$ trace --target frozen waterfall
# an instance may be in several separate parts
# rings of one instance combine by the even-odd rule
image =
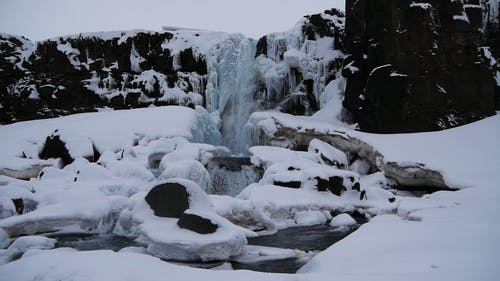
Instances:
[[[256,44],[255,40],[247,38],[239,34],[230,34],[227,39],[218,44],[207,56],[208,77],[207,86],[207,109],[214,115],[219,114],[222,137],[222,144],[231,149],[233,154],[246,154],[249,146],[248,141],[249,135],[245,130],[245,125],[251,113],[258,109],[258,104],[257,100],[254,96],[256,92],[255,52]]]

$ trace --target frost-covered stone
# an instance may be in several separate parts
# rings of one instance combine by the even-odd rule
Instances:
[[[248,149],[251,156],[251,161],[255,166],[260,167],[267,168],[276,163],[281,163],[285,162],[289,163],[302,162],[318,163],[322,163],[320,156],[314,153],[305,152],[299,151],[295,151],[288,149],[279,147],[265,146],[255,146]]]
[[[190,180],[197,183],[203,190],[209,190],[211,184],[211,180],[210,175],[203,165],[199,161],[193,160],[180,161],[170,162],[169,161],[162,173],[157,179],[161,181],[173,178],[182,178]]]
[[[64,189],[64,185],[58,189],[47,191],[41,199],[42,204],[39,205],[36,210],[22,215],[15,216],[0,220],[0,227],[4,229],[11,237],[69,230],[73,232],[94,233],[100,233],[108,231],[112,225],[111,210],[110,204],[106,197],[100,192],[84,186],[80,187],[76,186],[71,189]],[[54,182],[48,182],[50,186]]]
[[[206,196],[196,183],[186,180],[176,179],[172,179],[156,186],[151,189],[146,196],[145,199],[156,216],[162,217],[179,218],[187,209],[210,208],[211,204]]]
[[[343,213],[345,214],[340,214],[336,216],[331,220],[330,225],[333,226],[337,227],[340,226],[349,226],[356,225],[357,223],[349,214]]]
[[[199,261],[224,260],[234,255],[238,255],[246,243],[246,236],[254,236],[253,232],[237,226],[217,214],[212,207],[207,197],[196,183],[183,179],[172,179],[166,182],[180,185],[175,187],[171,185],[174,189],[184,191],[186,196],[187,204],[177,209],[175,214],[180,213],[179,217],[159,217],[154,215],[152,209],[145,199],[146,193],[138,193],[130,198],[117,223],[114,232],[118,234],[139,237],[140,241],[147,245],[147,252],[152,255],[171,260],[186,261]],[[201,229],[197,223],[193,224],[192,218],[206,223],[207,228]],[[149,193],[150,197],[157,192],[153,187],[153,193]],[[157,190],[164,189],[160,186]],[[190,208],[184,210],[184,206]],[[183,218],[184,214],[188,216]]]
[[[331,218],[328,212],[349,207],[342,197],[337,196],[329,192],[317,192],[316,190],[303,188],[295,189],[272,185],[252,184],[244,189],[237,198],[241,200],[248,200],[252,206],[262,211],[274,224],[278,229],[305,224],[310,225],[324,222]]]
[[[43,250],[50,249],[54,248],[57,241],[53,239],[41,236],[25,236],[16,239],[9,247],[9,248],[4,250],[0,250],[0,265],[5,264],[19,257],[25,253],[31,250]]]
[[[348,163],[346,154],[342,151],[318,139],[314,139],[309,143],[308,152],[315,153],[319,154],[324,162],[329,165],[333,165],[339,168],[343,168],[347,167]]]
[[[349,165],[348,169],[361,175],[365,175],[368,174],[372,166],[368,161],[360,159],[356,159],[351,165]]]
[[[13,202],[10,198],[2,196],[1,198],[0,196],[0,219],[8,218],[17,214],[16,209],[16,208]]]
[[[272,220],[262,209],[258,208],[249,200],[243,200],[229,196],[209,195],[209,197],[212,202],[217,213],[227,219],[234,224],[255,231],[273,231],[276,227]]]
[[[187,229],[193,231],[197,233],[204,234],[214,233],[218,229],[218,225],[213,223],[210,219],[204,218],[202,214],[196,214],[196,212],[191,211],[187,211],[182,214],[176,224],[181,228]]]
[[[8,235],[1,227],[0,229],[0,249],[4,249],[5,248],[10,244],[10,240]]]
[[[271,184],[296,188],[302,188],[320,191],[329,191],[338,196],[340,196],[344,191],[351,190],[360,190],[359,175],[350,171],[341,170],[325,165],[303,162],[293,162],[289,163],[283,162],[271,166],[266,170],[261,182],[265,184]]]
[[[8,249],[14,251],[21,253],[25,252],[29,249],[52,249],[55,245],[57,241],[53,239],[42,236],[24,236],[19,238],[18,238],[10,245]]]
[[[72,163],[75,158],[82,157],[92,161],[96,161],[98,157],[98,153],[94,149],[92,142],[88,137],[79,136],[76,131],[68,130],[61,131],[57,130],[50,135],[46,137],[42,150],[39,155],[40,159],[61,158],[63,166],[65,166]]]

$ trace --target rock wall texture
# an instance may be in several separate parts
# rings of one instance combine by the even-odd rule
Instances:
[[[496,66],[488,48],[482,47],[483,33],[483,10],[478,1],[436,0],[423,1],[399,0],[346,0],[346,33],[344,44],[348,54],[344,61],[343,75],[348,79],[345,93],[344,106],[353,112],[361,130],[382,133],[409,132],[438,130],[461,125],[495,114],[495,90],[498,95],[498,86],[495,80]]]
[[[167,32],[112,32],[107,33],[83,34],[57,38],[35,43],[23,37],[0,34],[0,105],[2,109],[0,116],[0,122],[7,123],[14,121],[53,117],[72,113],[93,111],[104,106],[120,109],[148,106],[152,104],[158,105],[179,104],[191,106],[201,103],[200,93],[205,92],[202,87],[207,71],[203,57],[193,54],[193,49],[187,48],[175,55],[171,54],[171,50],[161,45],[171,39],[173,35]]]
[[[496,58],[497,62],[500,57],[500,0],[481,0],[481,5],[483,9],[483,29],[485,41],[485,44],[490,47],[492,52]]]
[[[258,69],[257,94],[262,101],[260,109],[277,109],[282,112],[297,115],[310,115],[319,110],[319,103],[320,97],[326,86],[340,75],[344,56],[342,43],[344,35],[345,15],[341,10],[331,9],[319,14],[306,16],[293,28],[289,31],[269,34],[259,39],[256,48],[256,64]]]
[[[237,34],[191,30],[166,30],[161,32],[139,31],[90,33],[59,37],[34,43],[23,37],[0,33],[0,123],[9,123],[17,121],[52,117],[81,112],[93,111],[103,107],[119,109],[166,105],[205,106],[210,112],[217,111],[222,115],[230,111],[239,111],[238,106],[251,107],[249,99],[260,105],[252,110],[276,109],[300,115],[311,114],[319,109],[319,97],[328,82],[336,78],[340,72],[344,55],[341,50],[345,17],[342,11],[332,9],[319,14],[304,17],[290,31],[270,34],[257,41]],[[239,114],[243,118],[250,114]]]

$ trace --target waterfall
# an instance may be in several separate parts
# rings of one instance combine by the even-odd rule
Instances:
[[[220,128],[222,135],[222,144],[230,149],[233,154],[247,154],[249,145],[248,140],[248,134],[245,130],[245,125],[251,113],[258,109],[258,103],[256,98],[254,98],[256,91],[256,80],[255,57],[256,42],[253,39],[247,38],[240,34],[230,34],[227,39],[218,44],[210,53],[207,57],[208,76],[207,87],[207,108],[211,113],[220,118]]]

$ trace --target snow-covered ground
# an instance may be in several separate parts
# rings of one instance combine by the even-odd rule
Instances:
[[[282,126],[299,131],[332,134],[362,141],[382,155],[380,161],[411,165],[418,163],[443,175],[445,184],[460,191],[442,191],[420,197],[406,197],[388,192],[383,173],[365,174],[369,172],[357,164],[356,172],[338,169],[336,165],[347,164],[342,152],[318,140],[311,142],[308,152],[295,152],[287,149],[257,146],[250,150],[252,164],[265,168],[262,181],[248,187],[236,198],[212,195],[208,197],[216,214],[211,214],[212,221],[217,221],[216,216],[223,216],[231,222],[252,229],[271,230],[287,226],[323,223],[332,219],[329,211],[359,209],[374,217],[354,233],[316,256],[295,275],[268,274],[245,271],[215,271],[189,268],[167,263],[143,253],[100,251],[81,252],[65,249],[50,250],[54,241],[34,236],[15,240],[19,234],[32,234],[56,231],[83,232],[111,232],[113,215],[142,205],[139,218],[157,232],[159,219],[153,217],[141,196],[158,183],[174,176],[190,179],[200,186],[207,185],[201,174],[212,157],[228,152],[224,149],[207,143],[214,139],[214,133],[200,132],[197,126],[212,124],[206,111],[175,107],[164,107],[127,111],[110,111],[19,123],[0,127],[2,136],[0,152],[3,168],[24,169],[43,161],[50,161],[38,177],[23,182],[3,175],[0,179],[0,197],[10,199],[21,198],[35,202],[34,210],[26,209],[21,216],[6,212],[0,224],[6,232],[0,231],[1,258],[7,264],[0,266],[1,280],[159,280],[169,275],[181,280],[230,278],[237,280],[263,279],[270,280],[495,280],[500,274],[497,264],[500,254],[494,246],[500,234],[499,206],[500,192],[496,175],[500,169],[500,152],[496,147],[500,132],[500,115],[465,126],[441,132],[397,135],[375,135],[358,132],[338,123],[326,122],[321,112],[312,117],[295,117],[279,113],[254,113],[250,123],[271,135]],[[54,160],[38,160],[46,136],[51,134],[57,128],[75,161],[61,169]],[[340,195],[320,191],[319,179],[327,180],[337,175],[345,189]],[[101,154],[96,164],[80,157],[85,154],[79,148],[96,146]],[[245,248],[242,258],[260,251],[264,255],[293,255],[290,251]],[[347,225],[353,223],[345,214],[333,218],[332,225]],[[175,167],[185,167],[185,160],[192,161],[193,173],[180,173]],[[173,165],[171,175],[161,178],[162,171]],[[298,185],[292,188],[272,184]],[[12,204],[4,208],[16,212]],[[359,198],[360,191],[364,191],[366,198]],[[160,169],[157,178],[152,169]],[[318,169],[307,170],[308,165]],[[19,260],[8,262],[21,256]]]

